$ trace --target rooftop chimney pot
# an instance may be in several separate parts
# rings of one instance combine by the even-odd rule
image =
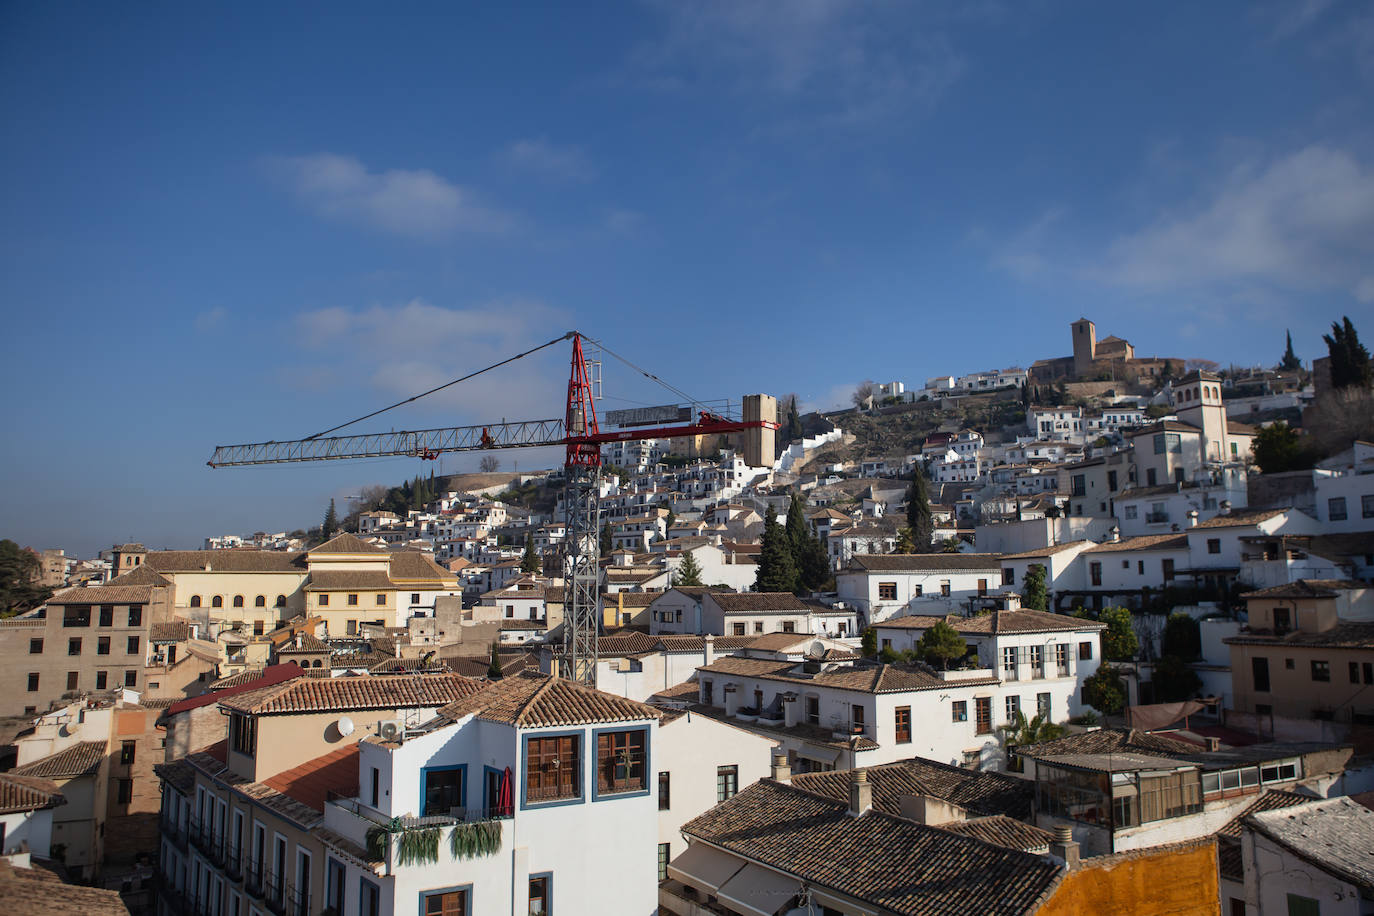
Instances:
[[[850,807],[850,813],[855,816],[861,815],[872,807],[872,787],[868,780],[866,769],[856,769],[851,777],[849,797]]]
[[[1079,844],[1073,840],[1071,826],[1059,824],[1055,826],[1052,832],[1053,838],[1049,848],[1049,855],[1063,862],[1067,870],[1075,870],[1079,864]]]
[[[787,755],[784,753],[773,754],[771,770],[771,777],[775,780],[783,782],[789,781],[791,776],[791,770]]]

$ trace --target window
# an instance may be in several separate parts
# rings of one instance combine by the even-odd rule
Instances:
[[[358,594],[354,593],[349,593],[347,596],[347,606],[358,606]]]
[[[977,579],[977,592],[980,597],[986,596],[988,589],[988,579]]]
[[[1320,916],[1320,906],[1318,900],[1292,893],[1287,893],[1287,910],[1288,916]]]
[[[1017,715],[1020,711],[1020,697],[1015,695],[1005,697],[1005,703],[1006,721],[1010,723],[1015,721]]]
[[[1051,694],[1048,692],[1042,692],[1037,695],[1037,715],[1041,716],[1046,722],[1051,721],[1052,714],[1051,709]]]
[[[670,859],[670,843],[660,843],[657,848],[658,850],[658,880],[662,881],[667,879],[667,866]]]
[[[951,593],[951,589],[950,580],[941,580],[940,587],[941,595],[945,597],[949,597]]]
[[[67,685],[66,689],[69,691],[74,691],[78,689],[79,677],[79,673],[75,671],[72,671],[67,673]]]
[[[732,634],[736,636],[742,636],[746,635],[746,628],[744,623],[734,623],[732,626]]]
[[[1138,511],[1136,505],[1129,505],[1124,508],[1124,518],[1127,520],[1136,520]]]
[[[320,593],[318,597],[318,606],[325,607],[329,605],[329,594]]]
[[[263,635],[264,631],[264,621],[260,620],[255,620],[253,624],[253,635]]]
[[[1328,661],[1320,660],[1311,660],[1311,677],[1313,681],[1329,682],[1331,678],[1330,666]]]
[[[212,599],[212,608],[223,608],[223,600],[222,596],[215,595]]]
[[[108,681],[108,672],[104,670],[98,670],[96,673],[95,686],[97,690],[102,690],[107,689]]]
[[[526,747],[526,800],[532,802],[577,798],[581,797],[580,748],[580,735],[564,735],[544,737],[528,737]]]
[[[784,621],[782,624],[782,632],[787,633],[795,633],[795,621]]]
[[[1032,672],[1032,677],[1036,679],[1041,679],[1045,677],[1044,658],[1044,647],[1040,646],[1029,646],[1030,661]]]
[[[104,627],[109,627],[113,626],[113,605],[101,605],[99,612],[99,626]]]
[[[1295,661],[1291,658],[1285,658],[1285,666],[1286,670],[1294,670],[1295,666]]]
[[[197,595],[192,595],[190,601],[189,606],[193,608],[198,608],[202,606],[201,601],[201,596]]]
[[[121,778],[118,780],[117,795],[117,803],[122,804],[129,804],[132,802],[133,790],[133,778]]]
[[[377,594],[375,597],[375,604],[378,606],[386,606],[386,598],[385,594]]]
[[[68,651],[68,656],[80,656],[82,649],[82,642],[81,638],[78,637],[74,638],[69,638]]]
[[[1152,487],[1157,485],[1157,470],[1152,467],[1147,469],[1146,478],[1147,476],[1147,485]]]
[[[709,680],[702,680],[702,702],[706,705],[713,705],[713,681]]]
[[[30,639],[29,648],[29,654],[41,654],[43,651],[43,644],[44,642],[42,638],[35,638]]]
[[[1144,564],[1143,560],[1137,560],[1137,575],[1144,575]]]
[[[968,718],[967,701],[954,701],[951,706],[952,710],[952,722],[966,722]]]
[[[897,600],[897,586],[896,582],[880,582],[878,586],[880,601],[893,601]]]
[[[423,790],[423,803],[422,816],[437,816],[446,815],[451,809],[461,809],[465,803],[465,769],[462,765],[453,767],[433,768],[422,768]]]
[[[1001,651],[1003,676],[1005,680],[1013,681],[1018,679],[1017,662],[1017,647],[1004,647]]]
[[[1346,499],[1343,497],[1328,498],[1328,519],[1331,521],[1339,521],[1347,519]]]
[[[235,608],[244,608],[244,597],[241,595],[235,595],[232,601],[232,606]]]
[[[360,916],[379,916],[381,895],[379,887],[365,879],[360,879],[360,897],[359,912]]]
[[[233,713],[230,718],[230,748],[236,752],[250,756],[255,756],[256,744],[256,720],[249,716]],[[376,802],[374,796],[374,807]]]
[[[1093,659],[1093,643],[1090,641],[1079,642],[1078,649],[1078,658],[1080,661]]]
[[[738,765],[717,766],[717,802],[724,802],[738,793]]]
[[[552,876],[548,873],[530,876],[528,897],[529,903],[528,910],[529,916],[546,916],[550,913]]]
[[[276,597],[275,606],[278,607],[284,607],[286,604],[286,597],[280,594]]]
[[[136,742],[132,740],[124,740],[121,744],[121,749],[119,761],[121,765],[133,765],[135,761],[136,751]]]
[[[1367,685],[1374,684],[1374,663],[1362,662],[1363,683]]]
[[[39,688],[39,673],[29,673],[27,680],[27,688],[29,692],[36,692]]]
[[[136,687],[138,672],[135,670],[131,669],[124,672],[124,686],[129,687]]]
[[[89,605],[69,605],[64,608],[64,615],[63,626],[67,628],[78,627],[88,627],[90,623],[90,613],[91,609]]]
[[[1091,584],[1096,587],[1102,586],[1102,566],[1101,562],[1091,562],[1089,565]]]
[[[140,647],[140,637],[136,635],[130,635],[126,641],[126,654],[138,654]]]
[[[658,810],[670,810],[670,773],[666,771],[661,771],[658,775]]]
[[[1349,675],[1349,679],[1352,684],[1359,684],[1359,662],[1349,662],[1348,665]]]
[[[819,711],[819,699],[815,696],[808,696],[806,699],[806,707],[807,723],[814,726],[819,724],[820,720]]]
[[[467,916],[469,890],[465,888],[459,890],[442,893],[425,894],[423,916]]]
[[[913,597],[923,597],[923,586],[918,584],[918,585],[913,586]]]
[[[1207,545],[1207,552],[1210,554],[1218,554],[1221,552],[1220,547],[1220,538],[1208,538],[1206,543]]]
[[[895,713],[895,719],[896,743],[911,743],[911,710],[909,706],[896,708]]]
[[[977,769],[980,765],[982,753],[978,748],[973,750],[967,750],[963,752],[961,766],[970,769]]]
[[[1362,517],[1367,519],[1374,518],[1374,494],[1370,494],[1361,496],[1361,505]]]
[[[976,734],[992,734],[992,698],[977,698],[975,702],[976,706]]]
[[[762,634],[764,631],[764,625],[762,621],[755,621],[753,624],[753,632],[756,634]]]
[[[1252,675],[1255,692],[1270,692],[1270,681],[1268,659],[1264,657],[1253,657],[1252,662]]]
[[[410,598],[410,603],[413,605],[418,605],[420,602],[420,593],[411,593]]]
[[[646,730],[637,729],[629,731],[603,732],[597,735],[597,749],[598,793],[613,793],[645,790]]]

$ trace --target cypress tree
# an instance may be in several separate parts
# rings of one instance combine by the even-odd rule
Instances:
[[[1279,365],[1280,369],[1290,371],[1301,369],[1302,364],[1294,350],[1291,335],[1291,331],[1286,332],[1286,349]]]
[[[1347,315],[1342,322],[1332,322],[1332,334],[1322,336],[1329,350],[1331,385],[1336,389],[1351,387],[1368,389],[1374,381],[1374,371],[1368,350],[1360,343],[1357,332]]]
[[[767,510],[755,587],[760,592],[796,591],[798,576],[786,530],[778,521],[775,509],[770,505]]]
[[[789,506],[786,522],[786,532],[789,545],[792,552],[795,565],[800,568],[802,559],[809,533],[802,504],[798,494],[793,492]]]
[[[1024,578],[1022,593],[1022,608],[1044,611],[1048,609],[1048,596],[1046,586],[1046,571],[1043,565],[1038,563],[1030,565]]]
[[[934,528],[923,469],[918,465],[914,470],[912,476],[912,485],[908,493],[907,517],[915,552],[923,552],[929,550]]]
[[[520,566],[521,571],[525,573],[536,573],[540,572],[542,564],[540,558],[535,552],[532,539],[532,534],[527,534],[526,542],[524,552]]]
[[[338,530],[338,524],[336,512],[335,501],[331,499],[323,521],[321,529],[322,537],[327,540],[331,537],[334,532]]]
[[[692,553],[687,552],[677,569],[674,581],[674,586],[702,586],[701,569]]]

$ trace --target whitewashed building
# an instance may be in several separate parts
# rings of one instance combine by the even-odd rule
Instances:
[[[853,555],[848,566],[837,574],[838,600],[862,613],[868,622],[873,623],[909,613],[943,614],[967,609],[971,600],[991,598],[1002,582],[1001,555],[970,553],[948,554],[924,554]]]

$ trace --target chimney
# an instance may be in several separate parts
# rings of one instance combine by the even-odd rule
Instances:
[[[1205,737],[1206,749],[1209,752],[1216,752],[1220,750],[1221,740],[1216,737]]]
[[[789,782],[791,775],[791,770],[786,753],[775,753],[772,758],[771,773],[772,779],[783,782]]]
[[[1187,527],[1191,528],[1196,526],[1198,522],[1198,511],[1194,509],[1188,511],[1186,515],[1187,519]]]
[[[1230,500],[1222,500],[1219,505],[1219,514],[1223,516],[1228,516],[1231,514],[1232,504]]]
[[[302,647],[303,639],[303,635],[300,631],[295,634],[294,642],[295,648],[299,649]]]
[[[1079,865],[1079,844],[1073,840],[1072,829],[1067,825],[1056,825],[1053,831],[1053,838],[1049,847],[1049,855],[1053,858],[1060,860],[1068,870],[1075,870]]]
[[[709,633],[704,636],[704,649],[703,651],[704,665],[709,666],[715,661],[714,635]]]
[[[1113,525],[1109,531],[1108,541],[1112,543],[1116,543],[1120,541],[1120,531],[1119,526]]]
[[[864,813],[872,807],[872,788],[868,780],[867,773],[865,769],[855,769],[852,773],[849,789],[849,807],[851,815],[858,816]]]

